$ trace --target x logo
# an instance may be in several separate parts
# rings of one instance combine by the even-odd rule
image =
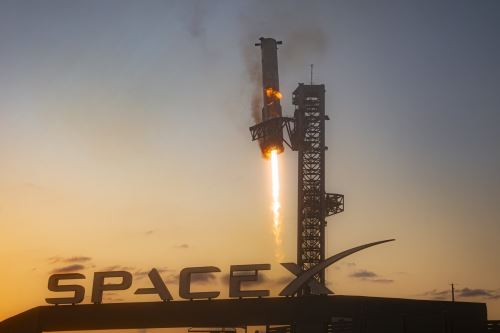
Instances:
[[[334,292],[329,289],[321,284],[316,280],[312,278],[306,282],[312,294],[325,295],[330,294],[334,294]],[[298,265],[294,263],[281,263],[281,265],[296,276],[298,277],[301,275],[302,271]]]
[[[316,294],[333,294],[333,292],[313,279],[314,276],[334,263],[352,254],[364,249],[380,244],[396,240],[394,239],[390,239],[381,241],[370,243],[349,249],[332,256],[305,271],[301,271],[300,267],[296,264],[292,263],[281,263],[285,268],[294,274],[297,277],[292,281],[280,292],[279,296],[292,296],[298,293],[300,289],[307,285],[311,288],[311,293]]]

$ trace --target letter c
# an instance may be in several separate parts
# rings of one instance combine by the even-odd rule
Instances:
[[[191,275],[194,274],[207,273],[220,272],[219,268],[212,266],[207,266],[203,267],[195,267],[185,268],[180,272],[179,285],[179,297],[186,299],[206,299],[215,298],[219,296],[220,292],[215,291],[205,292],[191,292],[190,288],[191,284]]]

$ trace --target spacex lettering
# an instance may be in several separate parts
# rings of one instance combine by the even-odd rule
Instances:
[[[330,257],[305,271],[301,271],[299,266],[294,263],[281,263],[283,267],[296,276],[278,295],[282,296],[294,296],[300,288],[307,285],[312,294],[333,294],[330,290],[316,281],[313,277],[332,264],[354,253],[367,248],[394,240],[390,239],[366,244],[344,251]],[[229,277],[229,297],[233,298],[256,297],[265,297],[270,295],[269,290],[250,290],[242,289],[243,282],[255,282],[259,280],[259,271],[271,270],[271,264],[252,264],[250,265],[231,265]],[[94,272],[91,301],[94,305],[102,303],[104,291],[128,290],[132,285],[133,278],[131,273],[126,271],[110,271],[106,272]],[[73,292],[71,297],[46,298],[47,303],[56,305],[61,304],[77,304],[83,301],[85,294],[85,288],[78,284],[61,284],[59,282],[85,279],[84,274],[74,273],[67,274],[55,274],[50,276],[48,282],[48,290],[55,292]],[[211,299],[220,296],[220,291],[209,291],[197,292],[191,290],[191,280],[193,274],[206,274],[222,272],[219,268],[214,266],[205,266],[201,267],[189,267],[181,270],[179,278],[179,297],[183,299]],[[158,295],[162,301],[168,301],[173,299],[172,295],[157,270],[153,268],[148,274],[152,286],[148,288],[139,288],[133,293],[137,295],[151,294]],[[110,278],[121,279],[116,283],[106,283]]]
[[[242,290],[241,282],[252,281],[258,281],[258,272],[264,270],[270,270],[270,264],[254,264],[252,265],[233,265],[230,267],[229,284],[229,296],[234,298],[251,297],[262,297],[269,296],[269,290]],[[109,271],[107,272],[95,272],[93,281],[91,301],[94,305],[102,303],[103,295],[104,291],[128,290],[131,287],[133,278],[131,273],[127,271]],[[72,274],[55,274],[50,276],[48,283],[48,290],[56,292],[73,292],[73,297],[46,298],[46,302],[50,304],[77,304],[83,301],[85,293],[85,289],[82,285],[74,284],[60,285],[61,281],[85,279],[84,274],[74,273]],[[211,291],[197,292],[191,291],[191,280],[192,274],[204,274],[220,272],[219,268],[212,266],[206,266],[202,267],[191,267],[182,269],[180,273],[179,282],[179,296],[184,299],[210,299],[218,297],[220,293],[219,291]],[[139,288],[133,294],[155,294],[159,296],[161,300],[168,301],[173,299],[172,295],[163,281],[158,270],[153,268],[148,274],[152,287],[148,288]],[[119,278],[121,282],[115,283],[106,283],[106,279]]]

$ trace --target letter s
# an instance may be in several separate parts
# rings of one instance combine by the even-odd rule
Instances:
[[[81,303],[84,298],[85,290],[83,286],[79,285],[59,285],[59,281],[62,280],[81,279],[85,279],[84,274],[74,273],[68,274],[54,274],[49,277],[48,284],[48,290],[55,292],[74,292],[74,297],[52,298],[46,298],[47,303],[56,305],[61,304],[74,304]]]

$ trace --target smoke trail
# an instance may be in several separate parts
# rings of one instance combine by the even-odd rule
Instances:
[[[283,51],[278,54],[280,71],[285,68],[285,72],[280,72],[280,77],[288,76],[293,70],[292,76],[298,81],[304,80],[304,76],[294,76],[293,73],[306,73],[310,64],[322,57],[326,52],[328,47],[327,28],[324,26],[330,22],[324,19],[325,11],[333,10],[333,4],[315,1],[290,1],[288,6],[283,6],[281,2],[257,1],[243,3],[240,15],[241,31],[240,39],[242,54],[250,95],[249,105],[252,117],[255,123],[261,122],[262,95],[261,87],[262,83],[261,74],[260,52],[255,48],[254,44],[261,37],[272,37],[283,41]],[[293,19],[300,12],[300,20]],[[290,94],[284,91],[285,96]]]
[[[250,107],[252,118],[256,124],[257,123],[261,122],[261,112],[262,106],[261,97],[262,99],[261,90],[261,85],[262,77],[260,59],[259,55],[260,51],[251,45],[252,40],[249,40],[247,46],[243,48],[243,58],[245,66],[246,72],[248,78],[250,90]]]

